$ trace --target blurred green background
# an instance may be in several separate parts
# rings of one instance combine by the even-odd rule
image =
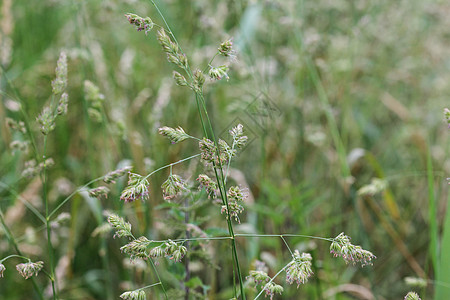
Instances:
[[[205,97],[217,136],[225,136],[231,126],[242,123],[251,142],[232,164],[234,180],[248,189],[250,195],[237,232],[270,234],[293,233],[333,238],[343,231],[354,241],[377,256],[373,266],[361,268],[347,264],[329,254],[329,243],[301,238],[289,238],[290,247],[310,252],[313,257],[315,275],[307,285],[285,286],[286,292],[275,299],[402,299],[409,290],[416,290],[423,299],[450,299],[450,215],[447,211],[449,197],[447,179],[450,173],[448,128],[444,121],[443,109],[450,106],[450,4],[446,1],[357,1],[331,0],[309,1],[215,1],[159,0],[159,5],[192,66],[206,66],[222,41],[231,37],[237,50],[236,60],[230,62],[230,79],[205,84]],[[191,135],[201,137],[202,133],[194,97],[188,89],[176,86],[172,78],[172,67],[166,60],[153,31],[146,36],[129,25],[123,13],[131,12],[150,17],[158,24],[163,24],[150,1],[126,0],[2,0],[1,5],[1,28],[0,183],[0,206],[21,250],[37,260],[48,261],[43,229],[37,218],[25,208],[19,199],[26,199],[42,211],[42,186],[38,178],[23,178],[24,163],[34,157],[33,151],[12,151],[10,142],[28,137],[8,129],[6,118],[22,121],[27,118],[35,136],[38,149],[43,150],[42,137],[34,119],[49,102],[56,61],[62,49],[67,53],[69,61],[69,111],[67,117],[58,120],[54,131],[49,136],[47,148],[56,165],[49,170],[49,198],[53,208],[76,187],[121,166],[133,164],[135,172],[143,174],[198,152],[197,144],[193,140],[172,146],[156,132],[159,126],[181,126]],[[173,238],[170,221],[181,217],[164,204],[159,186],[167,177],[167,171],[151,177],[151,193],[149,202],[125,205],[118,199],[127,179],[120,180],[107,199],[97,200],[77,194],[62,210],[71,214],[71,220],[53,229],[60,280],[61,299],[117,299],[121,292],[155,282],[151,271],[132,265],[119,249],[126,241],[91,234],[104,220],[102,210],[116,211],[133,223],[133,230],[154,239]],[[228,242],[210,242],[207,246],[210,264],[192,259],[192,274],[200,279],[210,299],[229,299],[233,290]],[[291,259],[281,240],[274,238],[241,239],[237,242],[245,277],[255,259],[266,261],[272,276]],[[18,275],[11,261],[0,281],[0,299],[34,299],[33,285]],[[219,207],[200,207],[191,221],[211,235],[226,227]],[[99,122],[89,117],[89,104],[82,90],[85,79],[97,85],[104,98]],[[178,287],[184,271],[181,265],[160,263],[163,280],[172,288]],[[371,183],[372,178],[381,178],[388,183],[387,188],[372,195],[359,196],[357,190]],[[0,229],[0,259],[14,252],[4,229]],[[195,182],[194,166],[189,164],[175,166],[174,171]],[[410,287],[404,277],[424,278],[426,286]],[[36,282],[45,289],[49,280],[40,275]],[[147,298],[159,299],[155,288]],[[256,293],[249,288],[249,300]]]

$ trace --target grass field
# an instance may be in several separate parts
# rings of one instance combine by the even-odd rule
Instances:
[[[171,0],[148,1],[134,0],[1,0],[0,23],[0,221],[0,299],[119,299],[193,299],[256,299],[267,280],[256,287],[248,277],[250,270],[264,270],[270,278],[283,270],[272,282],[284,288],[283,294],[266,292],[275,299],[403,299],[409,291],[416,291],[422,299],[450,300],[450,257],[449,130],[443,109],[450,108],[450,5],[445,1],[345,1],[341,0],[195,1]],[[204,164],[204,152],[195,138],[222,139],[234,145],[228,131],[241,123],[248,141],[232,159]],[[330,254],[330,242],[342,232],[351,237],[351,242],[375,254],[371,265],[352,264]],[[310,254],[312,275],[304,284],[286,282],[286,265],[295,260],[294,250]],[[147,200],[124,201],[124,190],[134,188],[125,172],[113,182],[103,182],[106,173],[129,166],[142,177],[152,173],[135,197]],[[173,259],[156,258],[149,251],[171,239],[188,251],[177,263],[180,247],[166,255]],[[67,55],[67,86],[56,92],[55,70],[61,51]],[[176,185],[172,201],[166,201],[160,187],[173,172],[185,180],[185,185]],[[131,224],[132,234],[117,237],[107,218],[113,213]],[[175,145],[157,131],[162,127],[181,128],[191,137]],[[228,189],[233,184],[245,194],[238,223],[231,214],[233,199]],[[17,272],[16,265],[29,261],[45,263],[39,274],[26,279]],[[138,32],[125,16],[127,12],[151,18],[149,32]],[[168,49],[161,49],[164,39],[158,32],[163,26],[174,50],[172,61],[186,55],[189,65],[167,62]],[[206,174],[217,181],[216,198],[199,187],[198,174]],[[152,242],[145,252],[121,248],[143,236]],[[215,55],[222,42],[232,39],[232,56]],[[63,90],[68,94],[68,109],[53,119],[61,100]],[[211,67],[228,66],[221,80],[210,79]],[[109,195],[91,196],[87,190],[107,186]],[[189,86],[181,86],[173,78],[174,69],[185,76]],[[212,142],[211,157],[221,154],[219,144]],[[139,298],[122,293],[149,286],[135,293]],[[203,85],[196,67],[207,77]]]

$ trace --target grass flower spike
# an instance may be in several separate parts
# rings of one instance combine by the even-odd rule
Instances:
[[[133,291],[128,291],[121,294],[120,297],[121,298],[124,300],[146,300],[146,295],[144,291],[142,290],[137,290]]]
[[[164,200],[169,201],[176,197],[178,195],[184,190],[186,189],[186,184],[182,179],[180,176],[171,174],[166,181],[162,184],[161,188],[162,188]]]
[[[167,137],[171,142],[173,144],[175,144],[185,140],[191,137],[187,134],[185,132],[182,127],[174,128],[173,128],[165,126],[158,129],[158,133],[162,135]]]
[[[149,31],[153,28],[154,24],[150,18],[149,17],[143,18],[135,14],[130,13],[126,13],[125,16],[129,22],[131,24],[135,26],[138,32],[139,31],[143,31],[147,35]]]
[[[228,81],[229,77],[227,73],[229,69],[227,66],[223,65],[222,66],[216,67],[210,66],[209,75],[211,79],[216,80],[221,80],[224,76]]]
[[[103,181],[106,183],[115,183],[115,179],[116,181],[118,178],[123,176],[128,173],[132,170],[132,167],[128,166],[127,167],[121,168],[110,172],[103,177]]]
[[[52,87],[52,91],[54,95],[59,95],[63,93],[67,85],[67,57],[65,53],[66,52],[61,52],[59,58],[57,62],[57,66],[55,71],[56,75],[56,77],[51,83]]]
[[[148,189],[149,183],[146,178],[138,174],[132,173],[130,171],[129,176],[128,186],[124,190],[121,195],[120,199],[126,202],[132,202],[138,200],[147,200],[149,193]]]
[[[336,257],[341,256],[346,263],[352,263],[354,264],[359,263],[363,266],[372,264],[371,260],[377,258],[371,252],[363,249],[359,246],[351,244],[350,241],[350,237],[346,236],[343,232],[337,236],[333,241],[330,247],[330,252]]]
[[[116,232],[114,235],[114,239],[116,237],[123,237],[132,238],[133,236],[131,232],[131,224],[127,222],[122,218],[118,216],[115,214],[110,214],[108,217],[108,223],[113,227]]]
[[[134,260],[138,258],[141,258],[145,260],[149,257],[148,256],[147,250],[151,242],[150,240],[143,236],[140,237],[125,245],[120,248],[121,251],[129,255],[131,260]]]
[[[295,281],[297,284],[297,288],[301,284],[306,283],[309,277],[313,275],[313,272],[311,266],[311,262],[312,258],[309,253],[304,253],[300,254],[298,250],[295,250],[293,254],[293,260],[287,265],[286,272],[286,281],[291,284]]]

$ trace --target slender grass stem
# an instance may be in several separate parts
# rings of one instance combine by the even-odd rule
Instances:
[[[52,287],[53,299],[56,300],[57,298],[56,284],[55,271],[54,248],[52,244],[51,237],[51,228],[49,218],[49,204],[47,194],[47,175],[46,168],[45,166],[41,175],[41,179],[43,183],[43,195],[45,207],[46,226],[47,236],[47,245],[48,249],[47,250],[49,255],[50,275],[51,285]],[[47,135],[44,135],[44,151],[43,158],[45,162],[46,157],[47,139]]]
[[[0,221],[2,225],[9,242],[13,247],[18,255],[22,257],[24,257],[24,256],[19,248],[17,243],[14,238],[9,228],[5,222],[3,212],[0,208]],[[31,278],[33,286],[33,287],[37,293],[40,300],[44,300],[44,297],[43,293],[39,287],[34,277]]]

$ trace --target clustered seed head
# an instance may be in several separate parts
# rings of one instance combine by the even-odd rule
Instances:
[[[202,71],[198,69],[196,69],[193,74],[194,80],[194,90],[197,91],[201,91],[202,88],[205,82],[205,77]]]
[[[146,295],[144,291],[144,290],[139,289],[139,290],[132,291],[128,291],[121,294],[120,297],[121,298],[124,300],[146,300]]]
[[[243,135],[243,126],[242,124],[238,124],[238,125],[230,130],[230,135],[232,136],[235,147],[239,149],[243,147],[244,147],[248,140],[248,137]]]
[[[162,257],[164,256],[165,252],[162,245],[155,247],[152,249],[151,249],[150,253],[149,253],[151,257],[155,258]]]
[[[182,127],[174,128],[173,128],[165,126],[158,129],[158,133],[162,135],[167,137],[171,142],[173,144],[175,144],[180,142],[191,137],[187,134],[186,134]]]
[[[6,269],[6,268],[1,262],[0,265],[0,277],[2,277],[5,275],[3,274]]]
[[[179,245],[173,241],[169,239],[165,244],[164,255],[169,258],[174,260],[176,262],[180,262],[187,252],[187,248],[183,245]]]
[[[48,135],[55,127],[55,119],[56,117],[51,108],[46,106],[41,113],[37,118],[37,121],[40,127],[41,132],[45,135]]]
[[[61,52],[59,58],[57,62],[57,66],[55,71],[56,75],[56,77],[52,82],[52,90],[53,94],[58,95],[64,92],[65,89],[67,85],[67,57],[65,53],[66,52]]]
[[[204,139],[199,142],[199,148],[201,152],[201,157],[205,162],[210,164],[214,163],[217,165],[222,165],[227,164],[230,158],[235,155],[236,151],[231,149],[231,147],[223,140],[219,139],[218,143],[219,153],[219,158],[217,155],[217,148],[212,141],[206,138],[202,138]]]
[[[184,190],[186,190],[186,184],[182,179],[181,177],[177,175],[171,174],[168,178],[162,185],[161,187],[163,192],[163,196],[164,200],[169,201],[175,197],[179,194]]]
[[[158,31],[157,35],[157,39],[161,45],[163,49],[163,51],[167,54],[167,58],[169,62],[173,63],[179,67],[183,69],[187,69],[188,67],[188,63],[186,55],[181,52],[177,44],[172,41],[163,28],[162,28]]]
[[[137,31],[144,31],[146,35],[147,35],[149,31],[153,28],[154,24],[150,18],[149,17],[143,18],[135,14],[129,13],[125,14],[125,15],[128,20],[130,24],[134,25],[136,27]]]
[[[120,177],[128,173],[132,170],[132,167],[130,166],[126,166],[126,167],[118,169],[115,170],[110,172],[103,177],[103,181],[106,183],[115,183],[115,180]]]
[[[218,189],[216,182],[215,182],[208,176],[204,174],[200,174],[196,180],[200,183],[199,189],[200,189],[204,188],[207,193],[209,198],[216,198],[219,192]]]
[[[140,237],[121,247],[120,250],[124,253],[130,255],[130,259],[133,260],[140,258],[146,260],[148,257],[147,249],[151,242],[150,240],[143,236]]]
[[[30,261],[29,262],[20,264],[17,265],[16,268],[20,275],[26,279],[27,279],[34,275],[37,276],[39,272],[43,267],[44,263],[41,261],[34,263]]]
[[[101,108],[104,101],[105,97],[104,95],[100,93],[100,89],[92,82],[88,80],[84,80],[84,91],[85,97],[90,106],[88,109],[88,113],[90,118],[99,123],[102,119]]]
[[[224,56],[227,57],[233,57],[235,56],[235,52],[233,49],[233,43],[231,39],[228,39],[220,44],[220,46],[218,49],[219,53]]]
[[[371,183],[367,185],[365,185],[358,190],[357,193],[360,196],[373,196],[385,190],[388,186],[388,182],[385,180],[377,178],[372,178]]]
[[[113,227],[116,232],[113,237],[115,238],[118,237],[123,237],[132,238],[133,236],[131,232],[131,224],[127,222],[122,218],[115,214],[110,214],[108,217],[108,223]]]
[[[450,128],[450,111],[447,107],[446,109],[445,107],[444,112],[445,119],[448,125],[448,128]]]
[[[294,250],[293,259],[288,265],[286,269],[286,280],[290,285],[295,281],[297,284],[297,289],[301,283],[302,284],[306,283],[309,277],[313,275],[313,272],[311,266],[311,262],[312,258],[309,253],[304,253],[300,254],[298,250]]]
[[[173,71],[173,77],[177,85],[182,86],[187,86],[188,84],[188,83],[185,77],[178,72],[177,71]]]
[[[257,285],[264,284],[270,280],[270,278],[266,272],[261,270],[250,270],[249,274],[250,275],[246,277],[247,280],[251,280]]]
[[[27,132],[25,125],[26,124],[22,121],[15,121],[15,120],[10,118],[6,118],[6,122],[7,126],[14,130],[18,131],[24,134]]]
[[[68,94],[64,92],[61,96],[58,103],[57,112],[58,115],[66,115],[68,110]]]
[[[148,199],[149,191],[148,192],[149,183],[146,178],[138,174],[133,173],[129,172],[129,178],[128,185],[123,191],[121,195],[120,199],[126,202],[132,202],[136,200],[144,200]]]
[[[357,245],[356,246],[350,243],[350,237],[347,236],[342,232],[334,239],[330,247],[330,253],[336,257],[341,256],[346,263],[351,263],[355,264],[359,262],[363,266],[368,265],[372,265],[372,259],[377,258],[371,252],[363,249]]]
[[[421,299],[417,293],[413,292],[407,292],[409,293],[405,296],[404,300],[421,300]]]
[[[217,67],[210,66],[209,75],[212,80],[220,80],[224,77],[227,78],[228,81],[229,77],[227,73],[229,69],[228,66],[224,65],[221,66]]]
[[[266,297],[269,296],[270,298],[270,300],[272,300],[276,293],[277,294],[281,295],[283,293],[284,289],[281,285],[276,284],[272,282],[270,282],[264,286],[265,295]]]
[[[106,199],[110,190],[107,187],[103,186],[99,186],[101,187],[94,188],[89,190],[88,192],[91,197],[93,197],[100,198],[104,196]]]
[[[54,164],[54,160],[51,158],[47,158],[46,160],[42,162],[37,165],[35,160],[32,160],[25,162],[25,168],[22,172],[22,176],[27,177],[33,177],[40,173],[42,170],[50,168],[55,165]]]
[[[238,215],[244,211],[244,207],[239,203],[242,203],[247,196],[248,195],[244,193],[242,189],[241,189],[237,186],[233,186],[231,187],[230,187],[227,193],[227,194],[229,213],[226,205],[222,205],[221,213],[226,213],[227,217],[233,217],[236,221],[240,223],[240,220]]]

